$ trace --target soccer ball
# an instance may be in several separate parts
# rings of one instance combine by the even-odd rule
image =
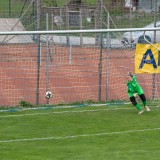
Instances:
[[[48,91],[47,91],[45,96],[47,99],[52,98],[53,94],[52,96],[52,92]]]

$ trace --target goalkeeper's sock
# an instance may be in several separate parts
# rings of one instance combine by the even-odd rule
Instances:
[[[146,105],[146,101],[143,102],[144,108]]]
[[[138,103],[135,105],[138,110],[142,110],[142,109]]]

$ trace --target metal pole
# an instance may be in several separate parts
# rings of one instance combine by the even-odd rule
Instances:
[[[154,27],[156,27],[156,20],[157,8],[157,0],[155,0],[154,11],[155,9],[154,14]],[[154,43],[156,43],[156,31],[154,31]]]
[[[69,10],[67,6],[67,4],[65,10],[66,8],[66,30],[69,30]],[[68,47],[70,43],[69,40],[69,35],[68,33],[66,39],[67,37],[67,45]]]
[[[36,90],[36,105],[40,104],[39,103],[39,87],[40,73],[40,34],[37,34],[37,51],[38,49],[37,56],[37,75]],[[40,23],[41,9],[41,0],[37,0],[37,31],[41,30],[40,29]]]
[[[98,72],[99,76],[98,87],[99,85],[98,90],[98,100],[101,101],[101,89],[102,85],[101,87],[102,83],[102,55],[103,43],[102,45],[103,37],[101,32],[100,35],[100,52],[99,59]],[[100,20],[99,24],[101,25],[99,26],[101,30],[102,28],[102,14],[103,4],[103,0],[100,0],[100,12],[101,10],[100,15],[101,13],[99,21]]]
[[[48,91],[48,58],[49,48],[48,50],[49,46],[48,39],[48,33],[46,36],[46,91]],[[46,13],[46,29],[48,32],[48,13]]]
[[[33,22],[32,21],[33,25],[33,31],[35,31],[35,1],[33,1],[32,8],[32,20]],[[33,35],[33,40],[35,40],[35,35]]]
[[[9,17],[11,17],[11,0],[9,0]]]
[[[152,27],[150,28],[130,28],[114,29],[90,29],[84,30],[86,29],[82,30],[57,30],[43,31],[45,30],[39,31],[0,31],[0,35],[16,35],[14,34],[19,35],[35,35],[40,34],[40,35],[44,34],[42,35],[51,34],[72,34],[77,33],[75,34],[82,33],[102,33],[106,34],[104,33],[119,32],[128,32],[141,31],[145,32],[143,31],[156,31],[154,30],[160,31],[160,27],[155,27],[157,28]]]
[[[69,52],[70,50],[69,55],[69,64],[72,65],[72,45],[70,45],[70,49]]]
[[[108,96],[109,98],[108,93],[108,89],[109,87],[108,88],[109,80],[109,49],[110,45],[109,40],[110,42],[109,37],[110,36],[109,33],[107,33],[107,43],[106,58],[106,101],[108,101]],[[107,19],[107,29],[111,28],[110,27],[110,20],[109,22],[110,16],[108,11],[108,13],[107,16],[108,14]]]
[[[80,30],[84,29],[83,28],[82,25],[83,27],[82,20],[82,8],[80,8],[79,17],[80,15]],[[82,47],[83,43],[83,37],[81,32],[80,37],[80,44]]]
[[[49,87],[48,82],[49,84],[49,79],[48,76],[49,78],[48,73],[48,62],[49,48],[48,35],[47,33],[46,38],[46,92],[49,91]],[[46,13],[46,29],[48,32],[48,13]],[[46,103],[48,104],[49,103],[49,99],[46,99]]]
[[[132,25],[132,21],[131,12],[132,4],[132,0],[130,0],[129,15],[130,27],[131,29]],[[130,32],[130,40],[132,39],[132,32]],[[131,41],[130,42],[130,44],[132,44]],[[132,47],[132,46],[131,45],[131,47]]]
[[[152,99],[156,98],[155,97],[155,74],[152,74]],[[154,7],[154,27],[156,27],[156,20],[157,6],[157,0],[155,0]],[[154,31],[154,43],[156,43],[156,31]]]

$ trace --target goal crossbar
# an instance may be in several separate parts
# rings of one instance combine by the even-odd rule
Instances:
[[[8,31],[0,32],[0,35],[32,35],[41,34],[39,35],[43,34],[45,35],[46,34],[63,34],[78,33],[102,33],[117,32],[126,32],[141,31],[156,31],[160,30],[160,27],[154,28],[155,27],[151,28],[131,28],[115,29],[98,29],[82,30],[54,30],[50,31],[52,30],[48,31]]]

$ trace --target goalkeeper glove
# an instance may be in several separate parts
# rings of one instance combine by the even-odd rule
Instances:
[[[133,94],[136,99],[138,97],[138,93],[135,93]]]

